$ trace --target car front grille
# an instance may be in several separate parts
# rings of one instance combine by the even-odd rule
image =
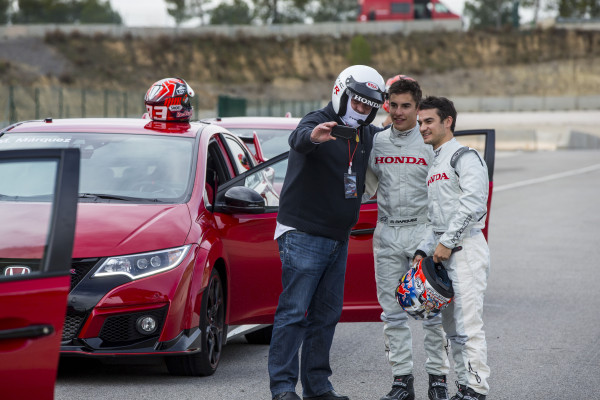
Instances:
[[[71,283],[70,290],[72,291],[77,284],[83,279],[96,264],[100,258],[89,258],[87,259],[73,259],[72,261],[70,273],[71,275]]]
[[[150,338],[159,336],[163,326],[167,308],[166,306],[158,309],[108,317],[104,323],[99,336],[103,341],[105,346],[119,346],[126,345],[141,339],[145,340]],[[157,321],[157,327],[154,333],[149,335],[145,335],[138,332],[136,328],[136,322],[138,318],[151,314]]]

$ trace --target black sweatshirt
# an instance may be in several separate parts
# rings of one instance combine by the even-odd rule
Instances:
[[[277,219],[279,223],[295,228],[300,231],[341,241],[347,240],[352,227],[357,223],[365,181],[365,175],[374,134],[382,129],[371,125],[359,128],[359,143],[338,138],[321,144],[311,142],[310,135],[315,126],[323,122],[334,121],[343,126],[330,101],[325,108],[311,112],[304,117],[289,138],[290,149],[286,176],[281,193],[279,211]],[[350,158],[354,152],[351,171],[357,175],[357,197],[350,199],[345,199],[344,174],[348,172]]]

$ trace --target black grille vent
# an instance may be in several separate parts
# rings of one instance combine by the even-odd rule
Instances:
[[[85,316],[77,315],[66,315],[65,322],[63,328],[62,338],[62,342],[71,340],[76,337],[79,331]]]
[[[141,339],[148,339],[154,337],[158,337],[163,327],[167,306],[159,309],[109,317],[105,321],[99,336],[103,340],[104,345],[113,346],[126,345]],[[158,321],[158,325],[154,334],[150,335],[144,335],[138,332],[136,328],[136,322],[138,318],[145,315],[151,315]]]
[[[73,259],[71,267],[71,283],[70,290],[72,291],[75,286],[83,279],[96,264],[100,258],[89,258],[87,259]]]

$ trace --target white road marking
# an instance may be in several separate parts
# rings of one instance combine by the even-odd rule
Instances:
[[[503,185],[493,187],[493,192],[496,193],[502,191],[535,184],[563,178],[589,172],[595,171],[600,169],[600,164],[596,164],[587,167],[555,174],[550,175],[543,177]]]

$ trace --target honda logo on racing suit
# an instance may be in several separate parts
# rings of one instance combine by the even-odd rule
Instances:
[[[424,158],[408,157],[404,156],[400,157],[396,156],[381,156],[375,158],[375,164],[398,164],[402,163],[423,165],[428,166]]]
[[[13,266],[8,266],[4,271],[4,276],[21,275],[29,274],[31,273],[31,269],[30,268],[26,266],[16,265],[11,265]]]

